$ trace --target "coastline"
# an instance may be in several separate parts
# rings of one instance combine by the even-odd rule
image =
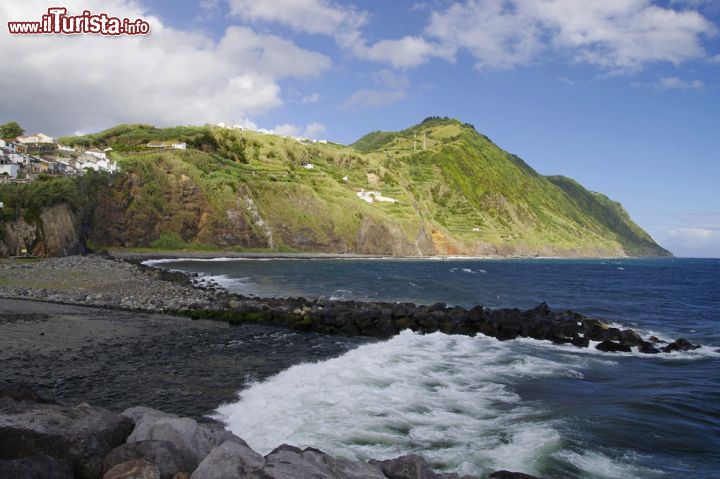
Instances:
[[[313,300],[298,298],[247,298],[213,287],[196,287],[191,276],[102,256],[87,256],[34,261],[12,260],[0,262],[0,296],[22,293],[24,300],[0,299],[0,336],[4,342],[0,355],[8,375],[0,379],[14,383],[32,378],[31,385],[47,396],[72,403],[85,402],[118,411],[141,404],[202,423],[208,410],[234,399],[248,374],[260,381],[301,361],[339,356],[356,345],[388,338],[400,330],[473,336],[479,334],[505,340],[526,337],[541,340],[549,347],[597,349],[600,344],[629,348],[634,355],[650,338],[638,338],[634,332],[568,311],[551,311],[545,304],[527,311],[450,308],[440,305]],[[600,350],[605,354],[629,354],[620,349]],[[671,346],[667,343],[651,343],[656,350]],[[579,342],[588,338],[587,346]]]
[[[26,263],[21,260],[6,260],[0,264],[0,297],[12,299],[29,299],[75,305],[95,306],[112,309],[183,315],[196,319],[217,319],[233,324],[255,323],[279,325],[295,330],[337,335],[389,338],[406,329],[422,333],[440,332],[473,336],[479,334],[507,340],[523,337],[586,348],[590,347],[606,352],[635,352],[654,354],[700,349],[683,338],[670,342],[653,337],[643,338],[631,329],[622,329],[598,319],[587,317],[573,311],[553,311],[544,303],[525,311],[514,309],[491,310],[478,305],[470,309],[442,304],[418,304],[295,298],[270,298],[248,297],[226,291],[216,283],[196,284],[190,275],[143,265],[139,259],[124,260],[102,255],[48,259]]]
[[[138,251],[111,249],[106,252],[108,256],[116,259],[135,263],[154,262],[158,263],[185,260],[205,260],[209,261],[232,260],[371,260],[394,261],[502,261],[525,260],[579,261],[618,260],[634,260],[671,259],[675,257],[659,256],[535,256],[491,255],[471,256],[465,255],[401,256],[346,253],[298,252],[251,252],[179,250]]]

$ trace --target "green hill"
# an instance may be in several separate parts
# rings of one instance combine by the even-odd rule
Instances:
[[[121,163],[122,173],[108,179],[105,187],[92,189],[92,207],[81,213],[87,217],[87,240],[96,247],[249,248],[289,251],[347,252],[404,255],[637,256],[664,256],[669,254],[629,218],[622,206],[564,177],[543,177],[519,158],[502,150],[471,126],[451,119],[431,118],[402,132],[372,132],[348,147],[333,144],[301,143],[291,138],[208,126],[160,129],[145,125],[122,125],[91,136],[61,138],[62,143],[87,147],[113,147],[112,157]],[[162,141],[186,141],[188,150],[150,148],[147,143]],[[357,194],[361,191],[376,191],[397,202],[364,202]],[[13,197],[4,186],[0,196],[12,205]]]

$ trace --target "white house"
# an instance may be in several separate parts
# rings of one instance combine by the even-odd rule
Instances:
[[[87,155],[88,155],[92,156],[100,160],[104,160],[107,161],[107,154],[104,152],[97,149],[93,149],[83,152]]]
[[[58,145],[58,150],[60,151],[71,152],[75,152],[76,150],[72,147],[64,145]]]
[[[369,203],[382,202],[397,203],[398,200],[388,197],[383,196],[380,191],[370,191],[360,190],[362,191],[355,193],[360,199]]]
[[[19,171],[19,165],[11,163],[9,164],[0,164],[0,178],[7,177],[12,179],[16,179]]]
[[[187,150],[187,146],[186,142],[176,142],[172,144],[172,148],[175,149]]]
[[[310,169],[314,169],[314,165],[311,163],[303,163],[302,166],[304,168],[310,170]]]
[[[34,144],[51,143],[55,143],[55,139],[51,137],[42,133],[36,133],[38,134],[27,136],[21,136],[17,137],[16,141],[23,144]]]
[[[30,158],[29,156],[16,153],[10,153],[6,155],[10,163],[14,163],[15,164],[28,166],[30,163]]]

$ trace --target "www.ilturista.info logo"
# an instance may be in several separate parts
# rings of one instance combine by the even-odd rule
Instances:
[[[81,15],[67,16],[67,8],[55,7],[47,9],[47,14],[43,15],[40,21],[8,21],[8,29],[11,34],[27,35],[36,34],[65,34],[69,35],[82,34],[91,34],[117,36],[122,35],[147,35],[150,31],[150,24],[142,19],[133,19],[112,17],[105,13],[94,14],[86,10]]]

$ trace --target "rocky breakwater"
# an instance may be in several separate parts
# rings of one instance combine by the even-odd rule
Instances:
[[[316,449],[282,445],[264,456],[252,450],[244,440],[215,423],[200,423],[195,420],[140,406],[127,409],[120,414],[85,404],[75,406],[63,405],[43,399],[26,386],[0,384],[0,477],[5,479],[378,479],[462,479],[453,473],[436,473],[420,455],[410,455],[383,461],[354,461],[332,457]],[[534,479],[529,475],[499,470],[488,477],[496,479]]]
[[[359,335],[388,338],[406,329],[422,333],[442,332],[448,334],[476,335],[481,334],[503,340],[526,338],[550,341],[556,344],[567,344],[582,348],[592,347],[605,352],[635,352],[654,354],[692,350],[700,347],[683,338],[671,342],[663,341],[653,336],[645,338],[631,329],[620,329],[598,319],[588,317],[573,311],[553,311],[544,303],[525,311],[518,309],[489,309],[479,306],[468,309],[456,306],[450,307],[441,303],[433,305],[417,305],[409,303],[392,303],[318,300],[309,301],[302,298],[288,299],[257,299],[233,296],[224,298],[228,305],[221,311],[193,311],[188,313],[197,317],[217,317],[233,322],[263,321],[284,324],[296,329],[332,334]]]
[[[224,320],[230,323],[259,322],[282,325],[301,330],[323,333],[388,338],[406,329],[422,333],[442,332],[448,334],[476,335],[481,334],[503,340],[525,337],[584,348],[591,347],[607,352],[636,352],[653,354],[692,350],[700,347],[683,338],[668,342],[652,337],[644,338],[634,330],[616,328],[603,321],[571,311],[553,311],[544,303],[530,310],[508,309],[488,309],[479,305],[470,309],[442,304],[422,305],[403,303],[310,300],[303,298],[252,298],[229,293],[211,282],[194,283],[194,279],[182,273],[153,268],[100,255],[55,258],[34,262],[26,260],[5,260],[0,263],[0,297],[38,300],[69,304],[158,313],[182,314],[195,318],[207,318]]]

